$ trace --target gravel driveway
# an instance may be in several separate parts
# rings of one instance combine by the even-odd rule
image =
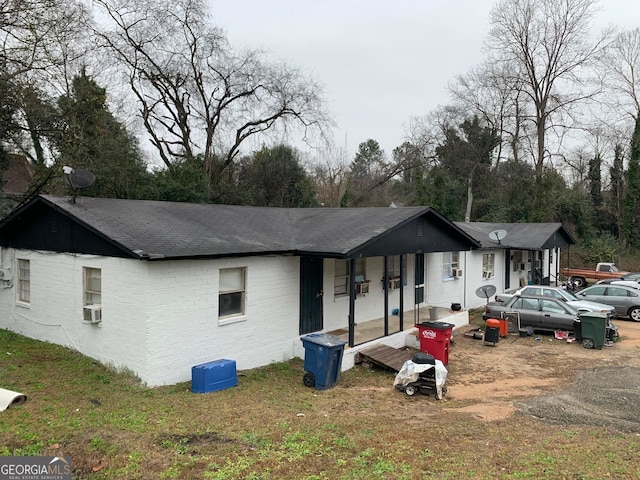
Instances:
[[[583,424],[609,427],[620,431],[640,433],[640,368],[627,366],[618,367],[606,366],[579,371],[575,376],[571,384],[561,390],[548,395],[539,396],[526,401],[514,404],[518,413],[532,415],[546,420],[563,424]]]
[[[496,420],[514,414],[534,416],[548,421],[567,425],[576,424],[606,426],[618,431],[640,433],[640,323],[623,320],[616,320],[620,335],[619,343],[600,349],[587,349],[578,344],[556,339],[551,335],[535,335],[527,338],[511,337],[500,340],[494,348],[462,335],[456,335],[456,344],[452,349],[447,380],[448,390],[447,397],[459,403],[459,409],[484,420]]]

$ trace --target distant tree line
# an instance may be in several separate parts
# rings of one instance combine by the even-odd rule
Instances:
[[[403,205],[430,205],[452,220],[503,222],[561,222],[585,245],[605,242],[629,248],[640,248],[640,79],[640,30],[594,32],[593,22],[598,0],[499,0],[491,13],[485,60],[449,82],[450,103],[412,119],[404,142],[387,155],[375,139],[363,139],[354,155],[334,146],[329,132],[333,125],[318,82],[298,68],[271,59],[263,51],[234,49],[210,16],[207,0],[92,1],[90,8],[81,0],[0,0],[0,172],[6,167],[7,153],[26,155],[36,173],[31,192],[70,194],[61,167],[92,170],[97,182],[81,193],[89,196],[292,207],[353,207]],[[314,145],[307,152],[294,147],[303,141]]]

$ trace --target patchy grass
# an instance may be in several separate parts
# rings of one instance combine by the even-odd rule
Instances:
[[[483,422],[468,414],[451,409],[447,399],[440,402],[422,394],[411,398],[392,388],[394,374],[374,369],[356,368],[342,374],[336,387],[319,392],[302,386],[302,361],[294,360],[240,373],[238,387],[208,394],[192,394],[189,383],[149,389],[128,372],[118,372],[65,348],[28,339],[0,329],[0,386],[28,394],[27,403],[0,413],[0,455],[71,455],[75,478],[84,479],[270,479],[478,479],[569,478],[573,479],[636,478],[640,436],[612,432],[603,428],[577,426],[566,428],[516,414],[501,421]]]

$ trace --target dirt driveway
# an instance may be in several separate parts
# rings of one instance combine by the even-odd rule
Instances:
[[[467,412],[482,420],[495,420],[518,414],[530,415],[565,424],[586,424],[606,426],[623,431],[640,432],[640,323],[616,319],[620,337],[619,343],[599,350],[583,348],[580,344],[555,339],[552,335],[536,335],[523,338],[515,336],[500,339],[496,346],[486,346],[482,340],[475,340],[462,334],[474,327],[463,327],[454,332],[448,369],[446,409]]]

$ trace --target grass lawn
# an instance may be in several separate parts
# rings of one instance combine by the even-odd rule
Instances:
[[[210,394],[193,394],[188,383],[148,389],[127,373],[117,372],[65,348],[32,340],[0,329],[0,387],[25,393],[29,398],[26,404],[0,412],[0,455],[71,455],[75,478],[110,479],[473,479],[565,478],[569,479],[638,478],[640,436],[595,427],[554,425],[516,413],[505,420],[486,422],[458,410],[463,404],[446,396],[441,402],[427,395],[407,396],[393,388],[394,373],[358,367],[343,373],[335,387],[321,392],[302,385],[303,365],[299,359],[239,373],[239,386]]]

